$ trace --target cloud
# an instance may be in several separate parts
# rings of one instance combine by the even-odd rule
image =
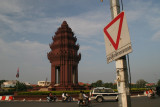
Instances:
[[[43,14],[47,14],[43,11],[41,12],[38,10],[43,10],[44,7],[40,8],[39,5],[33,12],[33,6],[29,6],[29,10],[27,6],[28,6],[29,3],[27,3],[27,5],[24,5],[23,2],[18,2],[17,5],[15,1],[14,4],[11,6],[14,8],[9,8],[7,11],[7,12],[0,12],[0,23],[4,25],[2,26],[0,26],[1,30],[1,34],[0,36],[4,38],[10,38],[11,34],[14,38],[22,38],[19,40],[23,40],[25,38],[29,39],[31,38],[30,35],[35,36],[39,35],[38,36],[37,39],[41,37],[40,36],[51,34],[56,31],[59,26],[60,28],[61,23],[65,20],[66,20],[71,28],[72,28],[79,40],[83,40],[87,38],[91,39],[92,37],[99,38],[97,37],[103,35],[103,27],[110,21],[110,17],[109,16],[105,11],[100,9],[87,11],[75,16],[73,15],[71,15],[67,17],[63,16],[51,17],[47,17],[48,15],[34,18],[37,14],[38,13]],[[2,6],[1,8],[4,9],[11,5],[9,2],[2,3],[6,5],[6,7]],[[14,15],[13,15],[12,11],[16,12],[18,14]],[[58,5],[64,5],[62,2],[62,4],[58,3]],[[108,17],[105,19],[104,15]]]
[[[126,14],[127,14],[126,17],[127,15],[127,20],[132,22],[138,20],[145,19],[147,14],[148,17],[149,13],[145,13],[152,8],[149,8],[152,6],[152,2],[150,1],[145,1],[145,2],[142,0],[134,0],[126,3],[129,3],[125,6],[127,7]]]
[[[1,51],[0,60],[0,68],[1,73],[0,78],[3,79],[15,79],[15,76],[17,67],[20,67],[20,79],[24,80],[22,81],[37,82],[39,79],[40,81],[43,77],[44,78],[44,80],[50,71],[50,64],[47,58],[47,52],[49,52],[49,46],[35,41],[27,41],[29,40],[21,41],[16,41],[8,43],[1,39],[0,40],[0,53]],[[35,75],[38,73],[38,76]],[[39,75],[40,74],[42,75]]]
[[[86,51],[96,51],[96,48],[94,48],[90,46],[86,46],[82,45],[80,48],[80,51],[83,51],[81,52]]]
[[[0,12],[5,14],[12,13],[18,13],[22,12],[22,8],[20,7],[19,2],[18,0],[11,0],[13,1],[7,0],[1,0],[0,3],[1,1],[0,6]]]
[[[142,30],[146,29],[152,33],[152,38],[151,36],[152,40],[157,40],[159,38],[159,34],[160,24],[159,25],[160,20],[159,15],[160,17],[159,9],[159,5],[156,5],[159,3],[154,3],[154,1],[145,1],[145,2],[142,0],[133,0],[135,1],[128,2],[127,7],[128,8],[126,12],[127,14],[127,21],[128,21],[130,25],[135,25],[140,27],[140,26],[144,29]]]
[[[38,55],[39,52],[44,50],[48,49],[49,46],[43,44],[37,43],[39,42],[33,41],[33,42],[28,40],[22,41],[16,41],[8,43],[4,41],[1,39],[0,41],[1,47],[0,45],[1,53],[5,52],[3,53],[8,53],[8,55],[22,56],[22,54],[26,56],[29,55],[29,56],[34,55],[32,56]]]
[[[49,18],[39,18],[35,20],[36,19],[28,20],[13,20],[11,17],[3,15],[0,15],[0,22],[5,24],[8,28],[15,33],[26,33],[41,34],[45,34],[53,32],[53,28],[54,30],[57,26],[56,27],[57,23],[57,19]]]
[[[157,32],[153,35],[152,40],[157,41],[159,41],[160,39],[160,31]]]
[[[46,78],[46,74],[50,76],[50,64],[47,58],[46,54],[50,51],[49,46],[42,43],[47,42],[41,38],[47,38],[46,35],[54,36],[54,33],[65,19],[74,32],[80,44],[80,51],[82,55],[84,63],[83,71],[88,71],[89,66],[84,65],[87,63],[91,64],[90,70],[97,68],[97,69],[102,68],[100,72],[105,71],[103,67],[97,67],[98,63],[94,68],[92,68],[92,62],[97,64],[97,62],[92,61],[97,59],[101,60],[100,63],[104,59],[100,53],[103,53],[104,47],[104,41],[103,28],[111,21],[110,12],[109,6],[103,3],[107,9],[98,4],[96,0],[88,5],[87,1],[83,0],[76,2],[72,0],[66,2],[66,0],[60,1],[56,1],[50,0],[46,1],[38,0],[35,1],[31,0],[24,1],[18,0],[1,0],[0,7],[0,54],[0,73],[1,71],[0,78],[6,77],[5,78],[15,79],[15,75],[17,67],[20,67],[20,78],[26,81],[36,81],[41,80]],[[159,35],[160,24],[159,13],[159,5],[152,2],[154,1],[134,0],[126,1],[127,5],[123,8],[126,8],[127,20],[136,30],[139,30],[139,32],[133,32],[133,36],[137,33],[142,35],[141,37],[147,39],[148,35],[144,35],[143,34],[149,32],[147,31],[141,33],[141,29],[145,30],[150,29],[153,37],[149,37],[153,40],[159,40],[160,36]],[[51,40],[51,37],[47,39]],[[144,42],[140,42],[142,45]],[[153,32],[154,29],[155,35]],[[136,41],[138,43],[139,41]]]
[[[87,12],[86,12],[76,16],[72,16],[64,18],[60,18],[59,20],[65,20],[67,21],[69,25],[77,35],[80,35],[79,38],[90,38],[96,36],[98,37],[99,34],[103,34],[103,27],[109,22],[110,18],[109,19],[108,17],[106,22],[104,15],[105,16],[104,14],[106,14],[105,11],[101,10],[103,11],[99,10],[95,10]],[[108,14],[107,17],[109,16]]]
[[[157,30],[159,30],[160,28],[160,23],[159,25],[160,19],[160,18],[153,15],[154,16],[149,16],[148,18],[148,22],[152,29]]]
[[[15,75],[17,67],[20,67],[20,78],[24,80],[24,81],[35,82],[46,78],[46,75],[50,75],[50,64],[47,58],[47,54],[50,50],[48,45],[40,43],[39,38],[41,36],[55,32],[64,20],[66,20],[71,28],[75,32],[75,36],[82,42],[88,42],[82,46],[80,43],[80,52],[83,52],[83,56],[91,55],[90,52],[94,51],[98,51],[92,44],[96,44],[101,45],[101,39],[98,39],[101,35],[103,39],[103,27],[110,21],[110,17],[106,13],[105,11],[99,10],[92,10],[84,12],[74,16],[74,15],[67,16],[67,17],[62,15],[58,16],[52,16],[48,17],[49,13],[45,13],[45,11],[39,11],[44,9],[38,6],[37,8],[29,5],[28,1],[26,5],[19,1],[13,3],[8,1],[0,4],[0,24],[1,22],[0,29],[1,33],[0,38],[0,51],[1,53],[0,58],[1,62],[0,63],[1,73],[0,78],[9,79],[15,79]],[[27,38],[29,36],[34,37],[36,35],[40,36],[36,37],[36,41],[31,40]],[[11,41],[7,42],[2,38],[11,38]],[[107,20],[103,17],[105,13],[107,17]],[[19,42],[19,38],[21,38],[20,40]],[[38,77],[37,75],[38,72]]]

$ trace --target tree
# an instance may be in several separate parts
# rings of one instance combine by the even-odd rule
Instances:
[[[146,80],[140,79],[139,80],[138,79],[136,83],[138,88],[144,88],[146,83],[148,82],[144,81]]]
[[[4,82],[7,80],[0,80],[0,92],[2,90],[1,87],[1,86],[3,83]]]
[[[113,83],[104,83],[104,85],[103,86],[107,88],[113,88]]]
[[[0,85],[4,82],[7,80],[0,80]]]
[[[160,86],[160,78],[157,83],[157,86]]]
[[[17,82],[15,87],[16,91],[27,91],[27,86],[25,84],[18,81],[19,82]]]
[[[96,81],[96,82],[91,84],[91,87],[102,87],[103,85],[103,84],[102,80],[100,80]]]
[[[102,80],[99,80],[96,82],[97,86],[98,87],[102,87],[103,85],[103,84]]]

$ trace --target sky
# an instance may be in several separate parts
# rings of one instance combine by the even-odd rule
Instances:
[[[52,38],[57,30],[57,28],[61,26],[62,22],[65,20],[73,31],[78,40],[77,43],[79,43],[80,47],[79,51],[82,56],[78,66],[78,77],[79,82],[91,83],[101,79],[104,82],[115,82],[116,76],[116,70],[115,61],[107,64],[103,29],[111,20],[110,4],[110,0],[103,0],[103,3],[98,0],[0,0],[0,80],[4,79],[7,80],[16,80],[16,73],[19,66],[19,76],[18,80],[35,84],[39,81],[45,81],[47,77],[50,82],[51,74],[51,65],[47,57],[47,52],[50,52],[49,44],[52,42]],[[133,52],[129,54],[130,58],[130,65],[132,80],[135,83],[138,79],[143,79],[148,82],[157,82],[160,77],[160,56],[159,58],[160,52],[160,0],[123,0],[123,4],[124,10],[126,14],[127,20],[132,46]]]

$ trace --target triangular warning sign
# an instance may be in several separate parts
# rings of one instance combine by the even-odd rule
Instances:
[[[124,16],[124,12],[121,12],[118,16],[111,21],[104,29],[104,32],[106,36],[107,36],[114,48],[116,51],[118,48],[119,42],[121,34],[123,20]],[[113,24],[117,22],[118,20],[119,22],[119,23],[118,27],[119,25],[118,30],[116,37],[117,38],[113,38],[117,41],[114,41],[112,37],[111,38],[112,34],[111,36],[107,30],[113,25],[115,25]],[[120,20],[121,21],[119,21],[119,20]]]
[[[118,15],[103,29],[104,31],[104,37],[106,50],[107,62],[108,63],[109,63],[127,54],[132,52],[132,50],[130,38],[128,26],[125,13],[123,10],[119,15]]]

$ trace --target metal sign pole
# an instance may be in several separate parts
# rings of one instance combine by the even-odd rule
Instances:
[[[127,69],[126,56],[122,56],[122,57],[116,60],[116,64],[117,78],[117,87],[119,94],[119,107],[131,107],[130,93],[129,90],[128,75]],[[119,0],[110,0],[110,6],[112,19],[113,19],[120,13],[120,9]]]

